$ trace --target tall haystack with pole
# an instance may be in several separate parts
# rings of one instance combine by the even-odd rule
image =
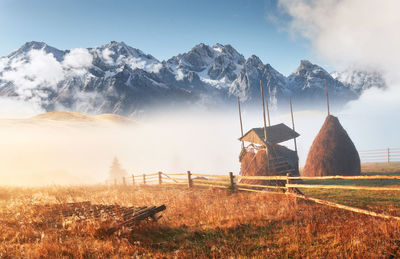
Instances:
[[[354,144],[340,123],[337,117],[330,115],[328,93],[326,89],[328,115],[322,127],[314,140],[307,157],[305,166],[302,172],[302,176],[313,176],[352,175],[361,175],[360,157]]]
[[[295,140],[299,135],[294,129],[294,121],[292,115],[292,121],[293,129],[290,128],[282,123],[271,126],[268,107],[268,101],[267,103],[268,125],[267,127],[265,112],[265,104],[262,85],[260,80],[260,86],[263,109],[263,115],[264,127],[254,128],[243,134],[243,130],[240,106],[240,102],[238,98],[239,116],[242,136],[238,139],[242,142],[242,149],[239,158],[241,165],[241,170],[240,174],[244,176],[282,176],[290,173],[295,176],[299,175],[297,149],[295,141],[296,150],[294,151],[280,144],[281,143],[293,139]],[[250,180],[242,180],[241,183],[254,184],[271,184],[271,182],[260,180]],[[246,147],[245,143],[249,143]],[[277,184],[281,183],[275,182]]]

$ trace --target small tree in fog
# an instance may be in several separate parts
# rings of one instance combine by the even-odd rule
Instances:
[[[121,182],[123,177],[125,177],[127,174],[126,170],[122,169],[120,164],[117,158],[115,157],[110,168],[109,174],[109,178],[113,183],[116,179],[118,181],[116,182]]]

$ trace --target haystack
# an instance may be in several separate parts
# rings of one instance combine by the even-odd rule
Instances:
[[[360,175],[361,172],[360,159],[359,155],[352,141],[345,130],[340,123],[337,117],[330,115],[328,115],[323,125],[313,143],[310,149],[302,175],[303,176],[314,176],[349,175]]]
[[[256,152],[245,152],[240,160],[241,164],[241,174],[245,176],[283,176],[290,172],[292,176],[299,176],[298,167],[298,160],[297,153],[283,146],[279,145],[274,145],[273,147],[269,147],[268,149],[270,153],[269,156],[269,162],[266,152],[265,147],[261,149]],[[275,181],[257,180],[243,179],[239,182],[241,183],[263,185],[280,185],[282,186],[286,183],[283,181]]]
[[[264,128],[253,128],[241,137],[239,140],[252,143],[246,148],[242,149],[239,159],[241,163],[241,175],[246,176],[283,176],[290,172],[294,176],[298,176],[298,159],[297,152],[278,144],[279,143],[298,137],[299,134],[282,123],[267,127],[266,126],[264,134]],[[283,185],[282,181],[272,181],[258,180],[242,179],[240,183],[264,185]],[[266,139],[264,136],[266,133]]]

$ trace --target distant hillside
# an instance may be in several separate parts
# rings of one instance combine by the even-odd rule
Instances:
[[[52,111],[54,112],[49,112],[32,117],[31,119],[36,120],[52,120],[56,121],[75,122],[100,122],[121,123],[133,123],[134,121],[122,116],[114,114],[108,114],[94,115],[96,116],[76,112],[58,111]]]
[[[22,119],[0,119],[0,124],[17,125],[22,125],[20,124],[29,125],[78,125],[101,126],[108,126],[129,125],[136,124],[136,122],[128,118],[118,115],[112,114],[90,115],[76,112],[58,111],[49,112],[35,116],[30,118]]]

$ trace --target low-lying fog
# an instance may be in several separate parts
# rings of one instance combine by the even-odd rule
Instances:
[[[129,174],[150,173],[160,171],[168,173],[190,171],[203,173],[226,174],[231,170],[237,175],[240,169],[238,158],[240,147],[240,131],[237,108],[233,106],[231,111],[198,111],[194,108],[184,111],[164,112],[144,118],[131,125],[115,123],[92,122],[87,125],[75,122],[0,119],[0,185],[96,184],[104,182],[108,175],[109,168],[114,157],[118,158],[122,166]],[[359,150],[393,147],[400,147],[400,141],[397,135],[400,129],[399,116],[400,109],[396,97],[400,95],[392,90],[392,94],[383,91],[372,89],[359,99],[340,110],[334,108],[331,113],[337,116]],[[319,111],[295,111],[296,130],[301,135],[298,139],[300,165],[303,166],[309,149],[326,116],[325,106]],[[244,128],[245,132],[253,127],[262,127],[262,108],[253,110],[243,106],[242,111]],[[278,114],[278,111],[271,111],[271,124],[277,124],[282,122],[291,127],[290,114]],[[283,144],[293,149],[293,140]],[[2,113],[3,119],[7,115]]]

